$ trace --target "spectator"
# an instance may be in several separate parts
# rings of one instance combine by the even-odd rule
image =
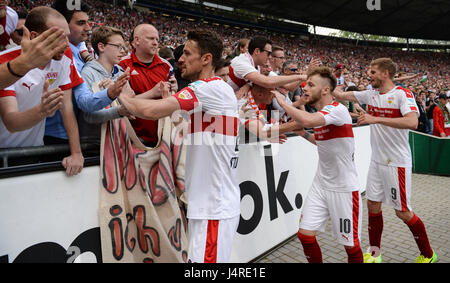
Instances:
[[[285,57],[284,50],[282,47],[274,45],[272,49],[272,55],[270,59],[269,59],[272,69],[270,76],[271,75],[280,75],[282,71],[282,67],[284,62],[286,61]]]
[[[174,57],[173,52],[171,48],[167,46],[160,48],[158,52],[159,57],[160,57],[168,61],[169,61],[175,58]]]
[[[28,12],[26,11],[20,11],[16,14],[18,14],[18,20],[16,28],[10,35],[11,39],[10,44],[5,48],[7,49],[20,45],[21,41],[22,41],[23,31],[23,27],[25,23],[26,18],[28,14]]]
[[[173,69],[169,62],[159,57],[157,53],[159,38],[159,33],[154,26],[147,24],[142,24],[135,27],[133,42],[135,48],[129,57],[120,62],[121,68],[130,68],[131,75],[130,80],[130,85],[133,91],[138,95],[151,90],[160,82],[168,81],[170,77],[173,73]],[[157,131],[158,129],[158,121],[135,118],[131,123],[137,135],[146,146],[151,147],[155,147],[158,141]]]
[[[5,50],[7,45],[10,44],[10,37],[11,33],[15,31],[17,24],[18,20],[18,16],[15,10],[8,6],[9,2],[8,0],[0,0],[0,51]]]
[[[437,106],[434,108],[433,113],[433,134],[434,136],[443,137],[447,137],[446,129],[449,125],[450,121],[450,115],[448,110],[446,107],[447,98],[446,94],[440,94],[438,100]]]
[[[274,98],[274,96],[271,89],[267,89],[255,84],[254,84],[246,97],[242,98],[238,101],[238,108],[245,113],[240,112],[240,118],[245,128],[257,138],[250,138],[249,142],[255,142],[259,140],[267,140],[274,142],[284,143],[287,138],[284,133],[293,131],[301,128],[294,122],[285,123],[281,124],[277,121],[271,119],[260,110],[258,106],[264,104],[264,105],[271,104]]]
[[[233,53],[228,56],[225,58],[231,61],[233,58],[245,53],[248,52],[248,48],[249,42],[250,40],[246,38],[243,38],[238,41],[237,46],[233,52]]]
[[[174,71],[175,77],[177,81],[178,87],[178,91],[188,86],[190,82],[190,81],[184,78],[182,78],[181,73],[181,64],[178,62],[180,57],[183,55],[184,43],[183,45],[179,45],[174,51],[174,56],[175,64]]]
[[[59,108],[63,114],[64,125],[68,130],[71,155],[63,159],[62,163],[68,176],[79,174],[83,167],[83,158],[80,147],[77,124],[74,116],[66,115],[72,110],[71,95],[71,89],[83,81],[72,67],[73,61],[69,51],[65,51],[56,55],[46,64],[42,67],[33,69],[13,85],[2,91],[0,95],[2,100],[2,120],[1,139],[2,147],[38,146],[43,144],[44,126],[43,118],[49,116]],[[69,36],[69,28],[62,15],[48,7],[42,6],[32,10],[28,16],[25,25],[31,32],[31,39],[42,33],[51,26],[57,26],[65,31],[65,35]],[[1,56],[9,57],[7,55],[18,56],[20,47],[16,47]],[[20,132],[13,134],[9,133],[6,129]],[[18,113],[21,108],[23,113]]]
[[[88,22],[89,18],[87,13],[91,8],[83,2],[81,2],[80,10],[69,10],[67,7],[67,1],[63,0],[55,0],[52,6],[63,15],[69,25],[70,33],[69,39],[70,43],[71,56],[76,64],[73,72],[78,74],[83,68],[85,63],[80,54],[80,48],[85,40],[87,40],[87,35],[90,30]],[[130,72],[125,72],[114,84],[110,85],[107,89],[94,93],[90,89],[84,82],[73,89],[75,103],[72,104],[72,109],[67,111],[66,115],[75,117],[79,109],[84,112],[93,112],[102,109],[113,102],[113,101],[120,93],[123,86],[126,82]],[[46,145],[55,144],[66,144],[70,133],[66,132],[61,114],[58,110],[54,116],[47,118],[44,140]],[[69,103],[65,104],[68,108]]]
[[[335,70],[334,74],[337,80],[337,87],[343,88],[344,90],[347,85],[347,83],[345,79],[344,72],[345,66],[342,64],[337,64],[335,68]]]
[[[229,70],[230,60],[226,59],[221,59],[217,66],[215,68],[215,75],[222,78],[225,82],[228,82],[229,78]]]
[[[426,96],[424,90],[417,95],[416,96],[416,102],[418,106],[419,112],[419,118],[418,116],[419,121],[417,131],[424,133],[428,133],[429,129],[428,128],[429,124],[426,111],[425,109],[425,105],[424,101],[425,97]]]
[[[90,29],[88,12],[90,11],[90,7],[85,2],[80,0],[80,10],[72,10],[67,8],[67,0],[55,0],[52,5],[52,7],[61,13],[66,19],[69,25],[70,31],[69,42],[70,40],[70,46],[73,52],[74,61],[76,65],[77,70],[81,72],[84,62],[79,50],[81,46],[88,38],[89,33]]]
[[[300,101],[302,94],[302,89],[300,86],[293,91],[289,91],[288,96],[290,100],[294,103],[296,108],[304,110],[304,106],[300,103],[295,103]],[[290,75],[297,74],[298,72],[298,68],[294,61],[288,60],[283,63],[282,68],[281,74],[284,75]]]
[[[21,44],[21,54],[17,57],[13,59],[9,58],[4,59],[6,64],[0,64],[0,77],[2,78],[0,81],[0,90],[5,88],[13,84],[24,76],[30,70],[43,65],[50,61],[55,55],[59,54],[67,48],[67,38],[63,30],[57,27],[52,27],[36,37],[30,40],[30,33],[24,25],[24,35]]]
[[[125,72],[118,64],[126,51],[124,35],[122,31],[108,26],[100,26],[95,28],[92,34],[92,40],[93,48],[98,56],[98,60],[94,60],[87,63],[83,68],[81,74],[83,78],[93,92],[99,91],[115,81]],[[86,142],[100,144],[101,124],[112,119],[119,118],[128,114],[126,110],[123,106],[119,106],[92,112],[87,112],[79,111],[78,116],[78,122],[80,133],[80,138],[82,142]]]
[[[429,131],[428,134],[433,134],[433,130],[434,126],[433,121],[433,111],[437,104],[437,98],[435,93],[434,92],[430,92],[428,95],[426,103],[426,108],[427,116],[429,123],[428,127]]]

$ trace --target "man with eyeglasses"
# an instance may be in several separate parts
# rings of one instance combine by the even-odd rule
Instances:
[[[274,45],[272,49],[272,55],[270,59],[270,62],[272,69],[271,73],[268,75],[280,75],[282,71],[282,67],[284,62],[285,62],[285,57],[284,50],[282,47]]]
[[[122,57],[126,55],[127,49],[125,46],[125,36],[121,30],[107,26],[100,26],[93,29],[91,39],[91,43],[96,54],[98,54],[98,59],[87,62],[83,68],[81,74],[82,77],[93,92],[99,91],[114,83],[124,72],[123,68],[118,65]],[[78,116],[78,121],[81,141],[91,143],[100,144],[101,123],[128,115],[128,111],[122,106],[121,106],[90,112],[79,111]]]

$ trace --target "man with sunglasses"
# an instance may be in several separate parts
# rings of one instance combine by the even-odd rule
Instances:
[[[256,36],[250,40],[248,52],[242,54],[232,60],[230,67],[229,78],[228,84],[237,92],[249,82],[257,84],[265,88],[274,88],[286,85],[287,84],[306,80],[306,75],[300,75],[300,74],[289,76],[266,76],[260,73],[259,68],[266,63],[272,55],[272,42],[266,38],[261,36]],[[247,85],[247,91],[251,88]]]

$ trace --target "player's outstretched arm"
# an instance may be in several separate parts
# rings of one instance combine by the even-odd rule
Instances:
[[[305,81],[307,77],[306,75],[302,75],[298,74],[299,75],[281,76],[266,76],[258,72],[253,72],[246,75],[245,78],[246,79],[252,82],[265,88],[269,88],[273,89],[274,88],[279,87],[295,82],[301,81]]]
[[[417,129],[418,123],[418,117],[416,112],[408,112],[404,117],[398,118],[376,117],[369,114],[364,114],[360,115],[358,119],[357,124],[359,126],[363,124],[380,124],[391,127],[399,129],[408,129],[413,130]]]
[[[341,88],[336,88],[332,93],[332,95],[335,99],[343,101],[346,101],[359,102],[354,94],[354,92],[353,91],[345,92],[340,89]]]
[[[325,125],[325,119],[322,114],[318,113],[311,113],[298,109],[293,106],[286,103],[283,95],[277,91],[272,91],[276,98],[279,104],[293,120],[295,120],[301,127],[308,128],[312,128]]]
[[[152,120],[156,120],[170,115],[177,110],[181,109],[180,105],[176,98],[172,96],[164,99],[144,99],[136,98],[133,91],[127,83],[123,89],[119,97],[120,103],[134,116],[144,119]]]

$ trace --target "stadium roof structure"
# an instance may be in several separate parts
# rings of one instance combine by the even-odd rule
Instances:
[[[301,0],[295,1],[287,0],[208,0],[208,2],[251,11],[317,26],[325,27],[367,34],[381,35],[415,39],[450,40],[450,0]]]

